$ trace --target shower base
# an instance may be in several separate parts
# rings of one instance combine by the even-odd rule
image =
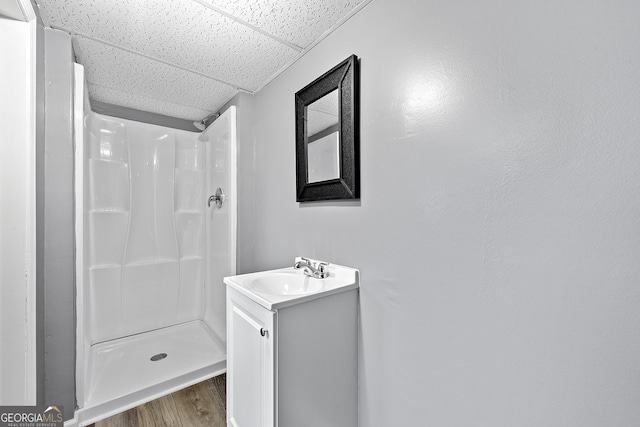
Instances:
[[[86,404],[75,413],[79,425],[86,425],[134,407],[222,373],[226,372],[226,350],[200,320],[190,322],[95,345],[91,347],[89,381],[85,390]]]

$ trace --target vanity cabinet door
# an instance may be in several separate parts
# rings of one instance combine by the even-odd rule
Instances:
[[[275,425],[274,417],[275,401],[274,374],[274,344],[275,338],[274,321],[275,313],[267,310],[228,288],[227,310],[228,370],[227,376],[228,386],[228,424],[234,427],[271,427]]]

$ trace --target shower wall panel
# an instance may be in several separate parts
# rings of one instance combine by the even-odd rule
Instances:
[[[202,318],[203,280],[203,217],[204,151],[195,134],[96,114],[91,123],[90,158],[89,234],[90,262],[89,272],[90,332],[91,344]]]
[[[235,189],[236,161],[235,144],[236,136],[235,109],[232,107],[215,121],[200,138],[206,143],[205,194],[211,195],[215,194],[218,187],[225,191],[225,201],[220,208],[213,207],[206,211],[205,236],[214,236],[205,240],[206,266],[213,266],[207,268],[205,276],[205,303],[204,318],[205,322],[218,336],[222,342],[226,342],[226,288],[217,284],[222,284],[225,276],[235,274],[236,268],[235,244],[236,238],[236,203],[237,195]]]
[[[203,302],[204,296],[204,262],[203,226],[205,205],[204,184],[205,175],[204,170],[204,143],[198,140],[194,134],[186,132],[177,133],[176,144],[175,192],[175,218],[178,254],[180,261],[180,292],[178,296],[177,321],[185,321],[195,318],[202,318],[204,306]]]

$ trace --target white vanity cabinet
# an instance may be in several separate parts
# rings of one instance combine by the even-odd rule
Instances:
[[[310,298],[292,298],[280,304],[265,304],[237,286],[227,287],[227,343],[228,349],[227,372],[227,425],[234,427],[312,427],[316,426],[353,427],[358,426],[357,357],[357,336],[358,290],[356,286]]]
[[[274,379],[275,365],[274,338],[275,334],[274,327],[276,314],[260,306],[237,293],[228,290],[227,299],[227,394],[228,398],[227,411],[228,424],[235,427],[274,426]]]

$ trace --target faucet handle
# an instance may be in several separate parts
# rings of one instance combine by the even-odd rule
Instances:
[[[307,258],[303,257],[295,257],[294,262],[294,268],[298,268],[300,267],[300,263],[306,263],[307,265],[311,265],[310,261]]]
[[[325,262],[319,262],[317,266],[317,269],[320,275],[320,278],[324,278],[328,277],[329,274],[327,268],[329,265],[329,263]]]

